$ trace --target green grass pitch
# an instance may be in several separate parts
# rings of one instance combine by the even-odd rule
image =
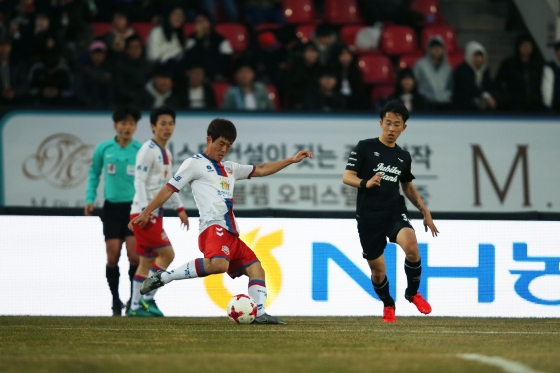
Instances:
[[[154,319],[118,318],[22,317],[0,317],[0,372],[9,373],[32,372],[101,372],[105,373],[184,372],[381,372],[505,372],[502,368],[475,361],[458,358],[457,354],[476,354],[502,358],[522,364],[532,372],[560,372],[560,319],[447,318],[433,317],[398,317],[397,324],[383,324],[379,317],[286,317],[287,326],[237,325],[224,318],[162,318]]]

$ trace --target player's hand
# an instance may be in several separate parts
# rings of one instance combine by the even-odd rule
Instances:
[[[380,186],[381,180],[383,176],[381,173],[376,173],[371,179],[367,181],[366,186],[367,189],[371,188],[375,186]]]
[[[424,216],[423,223],[425,228],[425,232],[427,232],[429,227],[433,237],[437,237],[439,232],[432,219],[431,215],[428,213],[425,215]]]
[[[131,231],[133,231],[133,227],[136,225],[143,229],[146,225],[148,222],[150,218],[149,214],[140,213],[140,214],[129,222],[128,227]]]
[[[92,204],[86,204],[86,205],[84,209],[84,214],[87,216],[91,216],[94,209],[94,205]]]
[[[301,150],[294,156],[292,158],[293,163],[298,163],[302,161],[303,159],[308,158],[313,158],[313,155],[311,151],[307,150]]]
[[[186,227],[187,231],[190,229],[188,217],[185,211],[183,210],[177,213],[181,221],[181,228]]]

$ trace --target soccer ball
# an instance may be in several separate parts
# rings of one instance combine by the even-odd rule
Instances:
[[[229,319],[238,324],[251,324],[256,317],[257,313],[257,304],[250,296],[243,294],[238,294],[233,297],[228,303],[227,308],[227,314]]]

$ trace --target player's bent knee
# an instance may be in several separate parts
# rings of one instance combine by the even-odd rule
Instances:
[[[205,262],[204,267],[205,265],[205,272],[209,274],[219,274],[227,272],[229,268],[229,263],[230,262],[225,259],[219,258],[213,259],[215,258],[208,260],[208,263]]]
[[[374,283],[381,283],[386,276],[386,273],[381,271],[377,271],[374,273],[373,271],[371,278]]]

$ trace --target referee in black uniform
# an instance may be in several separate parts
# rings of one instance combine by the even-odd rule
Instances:
[[[356,216],[359,236],[363,252],[363,257],[367,260],[372,273],[371,277],[375,292],[384,303],[383,322],[395,322],[395,303],[389,292],[389,284],[386,274],[386,267],[383,253],[388,239],[402,247],[406,256],[404,266],[408,284],[404,297],[416,306],[421,313],[427,314],[431,312],[431,307],[418,291],[421,274],[421,263],[416,236],[409,220],[404,198],[399,191],[399,183],[404,195],[423,213],[425,230],[430,229],[434,237],[439,233],[432,220],[431,215],[412,183],[414,177],[411,172],[411,155],[396,144],[397,139],[406,128],[409,115],[408,110],[400,100],[392,100],[384,107],[380,114],[381,135],[377,138],[361,140],[350,154],[343,177],[343,183],[358,188]]]
[[[119,285],[120,273],[118,264],[123,243],[125,244],[130,266],[128,274],[131,282],[138,265],[138,257],[135,253],[135,236],[128,228],[131,204],[135,193],[134,184],[136,155],[142,144],[133,139],[141,114],[138,109],[130,107],[118,107],[113,114],[113,119],[116,136],[110,140],[100,143],[94,151],[88,178],[88,185],[86,197],[85,215],[91,215],[93,211],[101,175],[104,177],[104,204],[101,216],[107,252],[106,277],[112,297],[112,306],[113,316],[121,316],[123,305],[119,296]]]

